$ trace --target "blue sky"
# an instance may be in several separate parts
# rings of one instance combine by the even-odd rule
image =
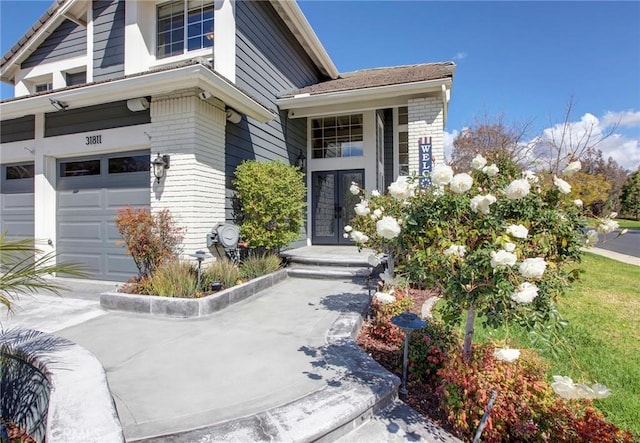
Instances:
[[[640,164],[640,2],[571,2],[397,1],[321,1],[301,0],[300,6],[340,72],[376,67],[453,60],[457,65],[446,131],[450,138],[480,115],[503,113],[506,121],[532,122],[529,136],[533,137],[563,120],[566,104],[572,96],[574,103],[572,118],[578,129],[583,121],[595,122],[596,130],[606,130],[614,121],[619,123],[614,135],[599,147],[628,169],[636,169]],[[3,54],[46,9],[51,2],[0,0],[1,49]],[[12,97],[12,88],[2,85],[2,98]]]

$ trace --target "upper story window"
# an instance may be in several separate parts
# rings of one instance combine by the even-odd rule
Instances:
[[[213,34],[214,0],[179,0],[162,4],[157,7],[156,57],[159,59],[182,54],[186,52],[213,46]]]
[[[51,82],[47,82],[45,83],[40,83],[35,85],[35,93],[37,93],[49,91],[53,89],[53,85]]]
[[[363,155],[363,121],[362,114],[328,117],[312,120],[312,158],[358,157]]]
[[[86,83],[86,71],[81,71],[83,72],[71,73],[66,73],[66,85],[69,86],[77,85]]]

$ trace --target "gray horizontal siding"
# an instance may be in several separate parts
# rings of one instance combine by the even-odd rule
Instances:
[[[255,98],[273,109],[278,109],[274,101],[282,93],[318,82],[324,78],[312,61],[282,21],[269,2],[249,1],[238,1],[236,5],[237,37],[236,46],[236,84]],[[227,220],[232,220],[231,183],[236,167],[244,160],[279,160],[289,163],[294,163],[301,150],[306,152],[307,136],[306,119],[289,120],[286,116],[286,112],[281,112],[274,120],[265,124],[260,124],[245,116],[240,124],[227,123],[226,132]]]
[[[45,114],[45,137],[55,136],[135,125],[150,123],[150,111],[148,110],[137,112],[133,112],[128,109],[125,101],[119,101],[110,103],[58,112],[49,113]]]
[[[125,22],[125,0],[100,0],[93,2],[94,37],[93,52],[93,80],[97,81],[120,77],[124,75],[124,58],[125,44],[124,40]]]
[[[46,38],[43,42],[21,65],[22,68],[28,68],[41,64],[86,55],[87,51],[87,35],[86,28],[68,20],[64,20],[61,24],[50,36]]]
[[[0,143],[8,143],[17,141],[30,140],[35,138],[35,119],[33,115],[7,120],[0,121]]]

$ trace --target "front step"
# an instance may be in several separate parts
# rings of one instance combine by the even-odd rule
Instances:
[[[366,254],[357,252],[356,248],[333,247],[335,248],[321,247],[309,247],[286,251],[281,253],[282,257],[289,263],[287,270],[290,277],[326,279],[367,279],[371,273],[371,268],[368,263]]]

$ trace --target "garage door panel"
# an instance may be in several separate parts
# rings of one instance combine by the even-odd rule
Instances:
[[[129,256],[125,256],[121,254],[105,254],[106,256],[107,267],[108,273],[113,274],[118,274],[123,276],[125,280],[137,274],[137,270],[134,260]],[[135,271],[132,274],[132,269]]]
[[[82,242],[93,242],[101,245],[102,221],[73,222],[60,221],[58,225],[59,230],[58,235],[59,242],[63,241]]]
[[[146,187],[144,192],[138,192],[132,193],[130,189],[110,189],[108,194],[106,196],[106,208],[113,209],[118,209],[129,206],[138,207],[149,207],[150,192]]]
[[[34,193],[26,193],[24,194],[3,194],[2,201],[2,210],[3,214],[15,212],[18,213],[24,213],[28,214],[33,215],[34,199]]]
[[[0,194],[0,232],[7,231],[7,237],[16,239],[21,238],[33,238],[34,234],[34,193],[25,193],[23,194]]]
[[[64,211],[71,211],[79,209],[85,211],[93,210],[102,211],[104,206],[103,201],[102,190],[81,190],[77,191],[67,191],[58,193],[59,204],[59,208]]]
[[[101,252],[91,253],[80,253],[62,252],[58,254],[58,260],[62,262],[69,262],[80,263],[83,269],[92,274],[98,274],[102,268],[101,263]]]

